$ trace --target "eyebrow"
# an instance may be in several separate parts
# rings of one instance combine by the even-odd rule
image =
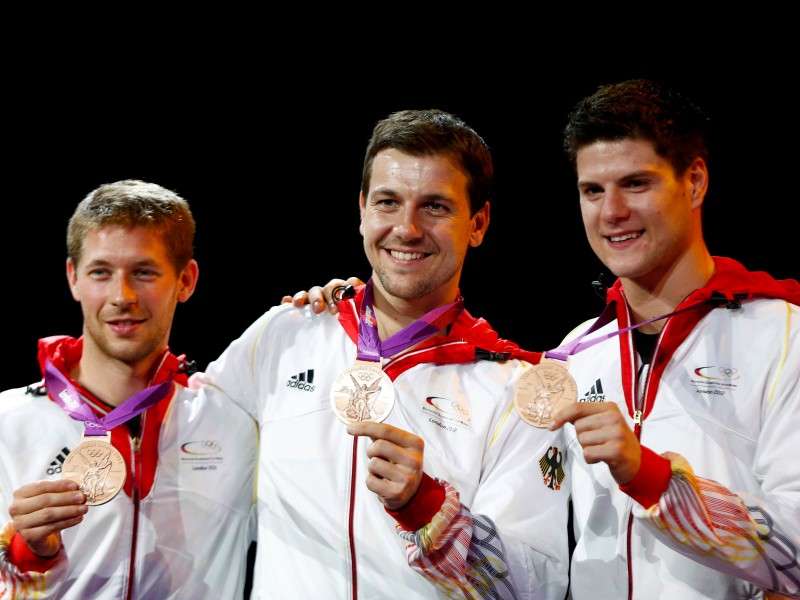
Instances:
[[[626,174],[620,177],[615,177],[612,181],[619,182],[624,182],[636,179],[652,176],[656,174],[656,170],[646,169],[640,169]],[[586,179],[578,179],[577,183],[578,187],[584,187],[588,185],[596,185],[601,186],[600,182]]]
[[[95,258],[88,261],[83,261],[83,265],[86,267],[95,266],[109,266],[115,263],[111,261],[103,258]],[[152,266],[159,266],[158,262],[150,258],[145,258],[133,262],[133,267]]]

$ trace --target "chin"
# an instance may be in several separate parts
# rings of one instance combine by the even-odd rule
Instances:
[[[649,273],[650,269],[638,266],[634,267],[627,265],[616,265],[608,269],[617,277],[632,280],[640,279],[644,277]]]
[[[134,343],[118,343],[112,344],[107,348],[107,352],[112,358],[128,364],[139,362],[149,357],[153,350],[149,345],[144,345],[140,342]]]
[[[415,292],[416,291],[406,286],[393,286],[389,289],[387,289],[387,293],[392,296],[399,299],[406,300],[413,300],[421,296],[420,294]]]

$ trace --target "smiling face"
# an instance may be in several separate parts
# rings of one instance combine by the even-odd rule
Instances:
[[[197,263],[192,259],[181,273],[176,273],[160,234],[145,227],[125,227],[113,225],[91,230],[85,236],[80,264],[67,260],[67,276],[74,299],[80,303],[83,316],[84,354],[103,359],[117,360],[130,365],[149,365],[161,356],[167,345],[176,306],[190,297],[197,281]]]
[[[595,254],[616,276],[634,281],[642,287],[656,289],[664,279],[674,272],[693,268],[692,264],[706,250],[702,235],[700,211],[707,187],[708,175],[705,162],[698,157],[684,175],[676,174],[670,163],[655,152],[651,143],[640,139],[627,138],[622,140],[596,142],[579,149],[576,162],[581,210],[587,238]]]
[[[427,310],[455,299],[468,246],[480,246],[489,221],[489,203],[471,216],[466,174],[443,155],[413,156],[392,148],[380,151],[375,158],[367,198],[361,197],[361,230],[366,255],[373,269],[376,287],[390,296],[411,301]]]

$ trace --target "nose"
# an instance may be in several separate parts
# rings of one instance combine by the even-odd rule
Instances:
[[[630,211],[625,196],[624,191],[613,186],[610,186],[605,189],[601,213],[604,220],[608,222],[615,222],[623,220],[629,217]]]
[[[120,277],[113,293],[112,303],[116,306],[126,307],[136,303],[137,298],[135,290],[126,277]]]
[[[417,214],[415,210],[409,208],[402,211],[400,215],[400,220],[393,228],[396,235],[405,241],[416,239],[422,237],[422,233],[417,221]]]

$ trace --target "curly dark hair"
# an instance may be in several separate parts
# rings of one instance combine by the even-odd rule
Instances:
[[[563,135],[563,147],[574,169],[580,148],[598,141],[611,141],[632,138],[649,141],[658,155],[668,160],[677,174],[683,174],[697,157],[703,158],[707,163],[709,150],[709,120],[697,105],[677,91],[652,80],[642,79],[633,79],[600,86],[595,93],[579,101],[569,116]]]

